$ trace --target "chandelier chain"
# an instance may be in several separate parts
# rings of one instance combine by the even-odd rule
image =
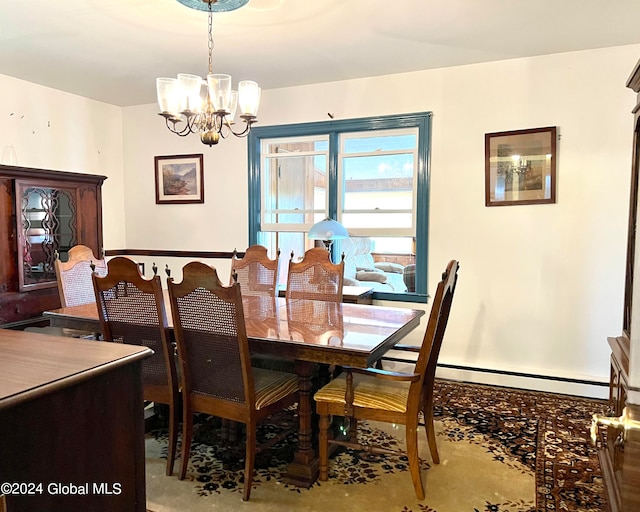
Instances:
[[[213,3],[209,2],[208,23],[208,70],[209,74],[213,74],[213,63],[212,61],[213,49],[214,46],[212,33],[213,21],[212,4]]]

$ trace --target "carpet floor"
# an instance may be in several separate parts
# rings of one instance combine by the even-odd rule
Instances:
[[[183,512],[252,510],[258,512],[289,510],[314,512],[331,510],[421,512],[606,512],[607,505],[595,447],[589,443],[590,416],[605,409],[604,401],[439,380],[436,384],[436,430],[441,463],[436,465],[431,462],[423,431],[419,433],[422,473],[427,498],[422,501],[416,499],[406,459],[401,456],[369,455],[341,449],[330,461],[329,481],[316,483],[308,490],[285,484],[281,477],[295,450],[295,435],[258,454],[250,502],[242,502],[244,443],[221,442],[218,419],[204,416],[198,417],[186,480],[165,476],[167,437],[165,428],[148,433],[146,442],[147,507],[154,512]],[[404,427],[371,422],[361,425],[360,441],[404,449]],[[292,412],[285,412],[260,427],[259,436],[264,439],[275,435],[283,426],[296,420]]]

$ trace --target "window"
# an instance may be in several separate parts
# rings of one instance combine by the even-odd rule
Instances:
[[[417,127],[376,132],[340,133],[339,138],[340,143],[338,177],[339,199],[338,203],[339,219],[352,235],[378,235],[387,236],[402,235],[415,237],[415,205],[417,168],[416,163],[418,132]]]
[[[251,244],[259,243],[269,248],[272,257],[279,248],[285,270],[291,253],[300,256],[315,243],[305,237],[312,225],[327,217],[335,218],[347,228],[351,239],[333,243],[334,261],[345,254],[345,285],[373,286],[376,298],[424,302],[427,293],[428,175],[431,113],[417,113],[392,116],[253,128],[249,138],[249,239]],[[280,274],[286,280],[286,271]]]

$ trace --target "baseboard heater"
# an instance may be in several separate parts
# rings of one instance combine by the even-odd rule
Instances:
[[[609,382],[601,382],[589,380],[554,376],[534,374],[529,373],[512,371],[483,368],[443,363],[438,363],[436,367],[458,370],[476,372],[495,374],[553,381],[564,382],[568,383],[590,385],[604,387],[609,387]],[[399,363],[415,364],[416,360],[392,357],[383,357],[383,361],[401,362]]]

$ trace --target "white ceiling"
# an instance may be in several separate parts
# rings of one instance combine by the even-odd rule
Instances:
[[[248,5],[238,10],[214,15],[214,72],[230,73],[235,81],[242,79],[253,79],[266,89],[578,50],[640,43],[640,0],[250,0]],[[205,76],[208,68],[206,12],[190,9],[172,0],[0,0],[0,73],[124,107],[155,102],[155,78],[185,72]]]

